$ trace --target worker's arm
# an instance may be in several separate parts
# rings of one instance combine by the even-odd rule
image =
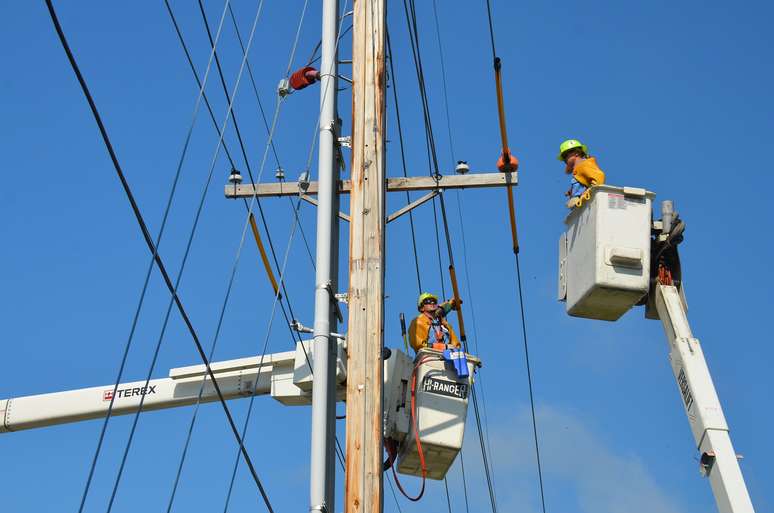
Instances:
[[[450,311],[455,310],[458,302],[462,305],[462,301],[460,298],[459,300],[452,298],[438,305],[442,310],[444,317],[448,315]]]

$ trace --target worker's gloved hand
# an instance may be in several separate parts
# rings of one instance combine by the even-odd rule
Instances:
[[[461,299],[453,298],[447,301],[447,302],[451,307],[451,309],[456,310],[461,306],[463,302]]]

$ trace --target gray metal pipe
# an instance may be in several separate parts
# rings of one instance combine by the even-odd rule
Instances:
[[[661,205],[662,223],[662,233],[667,234],[671,231],[674,215],[674,208],[672,200],[664,200]]]
[[[334,444],[335,432],[335,378],[336,340],[329,334],[336,329],[331,292],[336,290],[336,270],[338,251],[338,232],[336,174],[336,125],[338,0],[322,0],[322,25],[321,58],[318,181],[319,185],[317,215],[315,301],[313,360],[314,381],[312,393],[312,418],[310,472],[310,512],[333,512],[335,492]]]

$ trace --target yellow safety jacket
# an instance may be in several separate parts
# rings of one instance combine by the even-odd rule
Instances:
[[[601,185],[605,183],[605,174],[598,166],[594,157],[590,157],[575,165],[573,172],[573,177],[577,182],[586,187],[590,187],[593,185]]]
[[[411,345],[415,351],[425,347],[432,347],[432,343],[439,342],[448,344],[456,348],[461,347],[460,343],[450,324],[444,318],[438,319],[432,319],[423,313],[420,313],[420,315],[413,319],[409,327],[409,340]]]

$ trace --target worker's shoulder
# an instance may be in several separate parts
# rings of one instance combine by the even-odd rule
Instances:
[[[580,168],[591,169],[599,169],[599,165],[597,161],[596,157],[588,157],[577,164],[576,167]]]
[[[420,313],[420,314],[413,319],[412,318],[411,325],[428,325],[430,324],[430,320],[427,316]]]

